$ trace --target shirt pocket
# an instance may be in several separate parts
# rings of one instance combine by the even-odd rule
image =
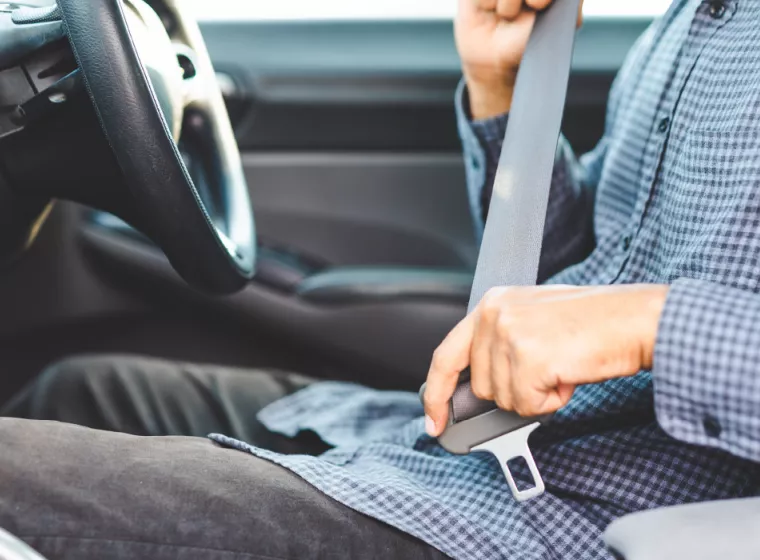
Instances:
[[[659,194],[658,215],[659,245],[666,250],[667,276],[671,279],[685,277],[698,278],[743,288],[756,288],[760,274],[758,259],[760,255],[760,125],[756,117],[750,121],[734,122],[719,128],[697,128],[685,134],[678,149],[663,162],[664,181]]]
[[[686,209],[698,218],[720,218],[719,209],[723,203],[731,204],[737,194],[746,186],[757,160],[760,135],[760,83],[753,79],[742,87],[738,87],[725,95],[684,95],[677,112],[662,167],[670,202],[687,204]],[[708,198],[711,203],[709,209],[704,206]]]

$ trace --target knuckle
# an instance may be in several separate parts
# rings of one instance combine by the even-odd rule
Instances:
[[[494,395],[494,401],[499,408],[506,411],[509,411],[513,409],[511,397],[502,390]]]
[[[481,324],[493,325],[498,319],[500,312],[498,304],[489,302],[485,304],[482,310],[481,319]]]
[[[545,345],[537,338],[513,329],[510,339],[510,350],[512,355],[518,363],[523,364],[523,367],[533,369],[540,366],[540,362],[547,349]]]
[[[529,395],[519,390],[515,392],[514,405],[515,412],[524,417],[535,416],[535,404]]]
[[[521,416],[526,417],[535,416],[536,407],[536,403],[527,395],[518,393],[515,398],[514,403],[515,411]]]
[[[438,370],[445,365],[445,355],[446,353],[443,347],[440,346],[434,350],[431,361],[432,365],[434,369]]]
[[[438,402],[432,394],[428,390],[423,397],[423,404],[425,409],[428,410],[434,409],[438,406]]]
[[[431,410],[435,410],[446,404],[445,397],[439,391],[434,388],[427,388],[423,396],[422,400],[424,408],[429,411]]]
[[[531,292],[536,289],[536,286],[503,286],[499,288],[503,296],[513,297],[519,295],[523,294],[526,292]]]
[[[488,290],[483,297],[483,301],[488,304],[498,302],[509,288],[503,287],[493,287]]]
[[[502,313],[504,288],[495,288],[488,291],[482,301],[482,315],[485,320],[489,322],[493,322],[497,320]]]
[[[514,330],[515,330],[515,320],[514,315],[510,313],[509,309],[505,309],[503,313],[500,315],[496,324],[496,332],[499,337],[505,339],[511,338]]]
[[[534,411],[533,407],[529,403],[525,403],[520,401],[518,401],[515,406],[515,411],[519,415],[523,417],[529,417],[538,415]]]
[[[476,382],[474,380],[471,386],[473,394],[480,400],[489,400],[493,398],[492,392],[489,389],[487,384],[480,382]]]

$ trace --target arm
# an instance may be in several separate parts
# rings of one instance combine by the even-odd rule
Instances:
[[[448,403],[463,368],[470,366],[473,393],[482,399],[495,401],[500,407],[529,417],[555,412],[568,403],[576,387],[631,376],[642,370],[652,370],[655,411],[659,425],[674,438],[691,444],[721,449],[735,456],[760,463],[760,294],[702,280],[681,277],[669,285],[632,284],[595,287],[551,286],[491,289],[477,309],[458,325],[435,352],[428,379],[425,401],[429,432],[436,437],[447,423]]]
[[[547,8],[551,0],[460,0],[455,26],[457,45],[462,62],[464,79],[458,90],[456,104],[458,124],[465,155],[469,199],[478,238],[482,233],[499,159],[518,68],[535,18],[535,10]],[[540,281],[544,281],[561,270],[584,259],[594,247],[593,222],[593,205],[595,189],[606,150],[606,141],[602,141],[599,148],[581,161],[577,160],[567,141],[562,137],[559,142],[549,205],[541,266],[539,273]]]
[[[606,151],[606,139],[602,140],[595,150],[578,160],[565,138],[561,137],[559,141],[550,194],[539,275],[540,283],[567,267],[581,261],[590,254],[595,244],[593,229],[593,209],[596,187]],[[478,238],[482,234],[508,119],[508,115],[504,114],[487,119],[471,121],[467,107],[469,102],[466,84],[462,82],[458,90],[456,106],[458,124],[464,154],[469,201]]]
[[[672,284],[661,319],[654,354],[653,372],[656,416],[661,427],[673,437],[688,443],[723,449],[736,456],[760,462],[760,295],[735,288],[699,280],[681,278]]]

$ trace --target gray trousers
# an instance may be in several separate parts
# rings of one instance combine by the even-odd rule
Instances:
[[[185,559],[189,560],[306,559],[446,558],[443,554],[415,538],[346,507],[323,494],[286,469],[238,451],[221,448],[203,437],[216,431],[283,453],[319,454],[327,448],[313,433],[292,440],[270,432],[254,418],[261,407],[310,383],[308,379],[292,374],[196,366],[137,358],[112,356],[73,359],[48,369],[39,379],[0,410],[0,453],[0,526],[21,538],[50,559]]]

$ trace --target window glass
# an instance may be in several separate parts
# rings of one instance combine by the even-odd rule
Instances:
[[[450,19],[455,15],[457,0],[383,0],[379,3],[359,0],[183,0],[199,19],[208,20],[252,19],[257,20],[319,20],[432,19]],[[588,17],[650,17],[663,14],[672,0],[585,0],[584,11]]]

